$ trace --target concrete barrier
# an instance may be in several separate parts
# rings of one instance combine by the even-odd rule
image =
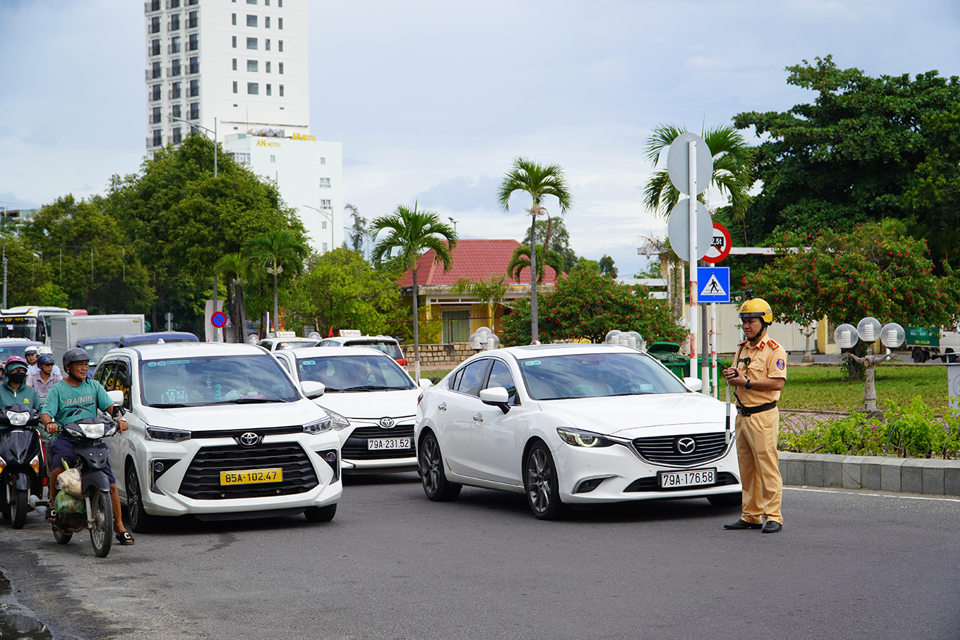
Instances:
[[[785,485],[860,489],[944,496],[960,496],[960,460],[924,459],[779,452],[779,467]]]

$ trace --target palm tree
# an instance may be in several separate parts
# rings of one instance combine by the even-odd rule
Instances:
[[[246,319],[242,285],[246,275],[247,263],[240,252],[224,255],[217,263],[215,268],[218,273],[223,274],[226,285],[227,296],[226,305],[233,329],[234,342],[239,343],[245,342],[246,334]]]
[[[417,266],[416,261],[425,250],[433,249],[435,253],[434,259],[435,263],[442,263],[444,271],[448,271],[452,265],[452,252],[458,240],[458,236],[453,228],[441,221],[437,213],[432,211],[418,211],[416,203],[412,210],[402,205],[397,207],[392,215],[376,217],[371,224],[371,235],[374,239],[383,230],[389,231],[388,235],[375,244],[370,261],[379,268],[390,256],[394,249],[399,249],[397,259],[404,268],[412,268],[413,293],[415,378],[419,379],[420,367]]]
[[[750,199],[748,192],[753,183],[752,166],[754,149],[748,146],[739,131],[731,125],[715,127],[704,131],[702,137],[713,155],[713,176],[710,184],[729,197],[733,220],[745,220],[745,211]],[[655,173],[646,185],[644,203],[649,208],[666,218],[682,195],[671,183],[666,166]],[[646,151],[648,159],[656,166],[658,160],[677,137],[684,133],[686,129],[673,125],[658,125],[647,140]],[[699,194],[698,199],[704,203],[704,194]]]
[[[562,274],[563,258],[558,252],[551,250],[544,257],[543,245],[537,245],[534,262],[537,273],[537,283],[541,283],[546,275],[545,270],[546,266],[552,267],[557,275]],[[531,268],[530,247],[521,245],[515,249],[510,262],[507,267],[507,273],[516,280],[519,281],[523,270]]]
[[[287,230],[273,230],[262,235],[251,238],[245,246],[245,252],[249,257],[250,263],[262,268],[266,267],[267,272],[273,275],[273,291],[274,313],[273,324],[275,331],[278,326],[278,280],[279,274],[285,272],[291,275],[299,274],[309,251],[306,245]]]
[[[548,247],[550,238],[549,216],[542,200],[547,196],[557,197],[561,214],[565,213],[571,205],[571,197],[568,191],[562,170],[559,165],[545,166],[518,156],[514,161],[512,169],[505,175],[499,191],[498,197],[501,208],[505,211],[509,211],[509,198],[515,191],[523,191],[529,194],[532,200],[532,206],[528,211],[531,215],[531,227],[530,236],[532,245],[536,236],[535,229],[537,216],[543,214],[548,216],[548,230],[544,245]],[[537,251],[530,252],[531,266],[530,272],[531,280],[531,341],[538,341],[537,290]]]

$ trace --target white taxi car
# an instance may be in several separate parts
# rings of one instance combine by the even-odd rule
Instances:
[[[340,438],[343,472],[413,471],[418,467],[413,442],[414,420],[420,389],[391,357],[377,349],[360,347],[319,347],[313,348],[273,352],[298,383],[323,383],[324,393],[314,401],[333,415],[333,428]],[[429,381],[422,381],[420,386],[429,386]]]
[[[462,484],[525,493],[535,517],[549,519],[559,517],[568,506],[664,498],[705,497],[716,505],[730,506],[740,504],[740,480],[733,429],[728,427],[724,405],[711,397],[694,392],[651,356],[630,348],[605,345],[548,345],[516,347],[484,352],[471,357],[431,389],[425,390],[418,406],[415,433],[421,478],[427,498],[437,501],[456,499]]]
[[[308,382],[298,389],[275,359],[256,345],[207,343],[166,343],[111,350],[100,363],[94,376],[108,390],[122,390],[130,429],[122,436],[109,439],[109,458],[122,500],[128,504],[133,531],[148,531],[160,524],[159,517],[191,514],[203,520],[272,517],[303,513],[309,521],[330,521],[341,495],[339,439],[332,429],[332,417],[304,395],[318,393],[320,385]]]

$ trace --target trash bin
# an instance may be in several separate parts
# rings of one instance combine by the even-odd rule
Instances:
[[[673,373],[680,379],[690,376],[689,368],[690,358],[679,353],[680,345],[676,343],[666,342],[657,342],[648,346],[647,353],[656,358]],[[702,358],[698,356],[697,361],[698,372],[702,364]]]

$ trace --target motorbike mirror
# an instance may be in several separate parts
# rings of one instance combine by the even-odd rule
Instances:
[[[113,402],[113,403],[122,407],[124,400],[124,395],[122,391],[118,390],[107,391],[108,395]]]

